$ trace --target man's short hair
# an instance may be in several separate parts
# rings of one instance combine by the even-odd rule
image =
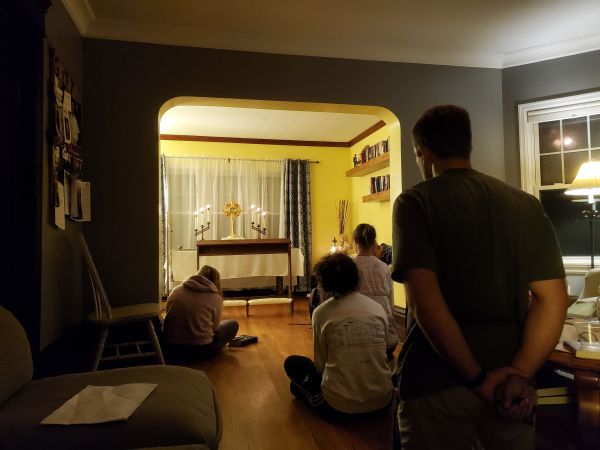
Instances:
[[[472,137],[470,120],[468,112],[463,108],[453,105],[439,105],[425,111],[415,124],[412,130],[413,145],[417,146],[424,146],[430,149],[436,157],[443,159],[454,157],[463,158],[469,158],[472,147],[471,141]]]
[[[346,255],[340,253],[336,253],[324,257],[316,264],[314,270],[317,280],[325,292],[332,294],[337,297],[353,291],[357,289],[359,281],[358,274],[358,270],[353,260]]]

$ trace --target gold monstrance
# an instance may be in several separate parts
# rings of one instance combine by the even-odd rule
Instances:
[[[231,234],[226,239],[234,239],[238,238],[234,231],[234,220],[243,212],[238,202],[232,202],[225,203],[224,210],[225,215],[231,219]]]

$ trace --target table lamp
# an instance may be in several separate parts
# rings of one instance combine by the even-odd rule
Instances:
[[[568,188],[564,194],[576,196],[588,196],[589,209],[583,211],[584,217],[589,220],[590,242],[591,268],[594,268],[594,220],[599,217],[599,213],[596,208],[596,203],[594,196],[600,194],[600,161],[589,161],[582,164],[570,188]]]

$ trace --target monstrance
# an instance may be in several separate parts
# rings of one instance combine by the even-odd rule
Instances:
[[[231,234],[225,239],[235,239],[239,238],[234,231],[234,220],[243,212],[238,202],[231,201],[225,204],[224,211],[225,215],[231,219]]]

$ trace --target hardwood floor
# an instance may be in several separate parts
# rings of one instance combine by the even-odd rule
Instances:
[[[392,424],[392,412],[372,418],[331,422],[323,419],[290,394],[289,381],[283,369],[283,361],[290,353],[313,357],[311,330],[309,320],[307,301],[303,298],[295,300],[295,314],[291,317],[288,305],[263,305],[250,307],[250,317],[246,317],[244,307],[226,307],[222,317],[237,319],[240,325],[239,334],[258,335],[259,343],[240,348],[229,348],[216,358],[191,364],[190,367],[205,371],[215,387],[223,420],[223,434],[220,450],[311,450],[315,449],[338,450],[387,450],[391,448]],[[538,409],[536,445],[537,450],[563,450],[574,449],[576,411],[569,405],[544,406]]]
[[[334,450],[355,449],[382,450],[391,448],[392,424],[392,412],[365,419],[355,419],[333,422],[324,420],[290,394],[289,381],[283,369],[283,361],[290,354],[300,354],[312,358],[312,342],[307,303],[306,299],[296,299],[295,304],[295,314],[291,317],[288,305],[263,305],[250,307],[250,317],[246,317],[244,307],[229,307],[224,309],[223,319],[230,318],[238,320],[240,327],[239,334],[258,335],[259,343],[240,348],[229,348],[214,359],[195,363],[188,366],[205,371],[215,387],[223,420],[223,435],[220,450],[270,450],[321,449]]]

